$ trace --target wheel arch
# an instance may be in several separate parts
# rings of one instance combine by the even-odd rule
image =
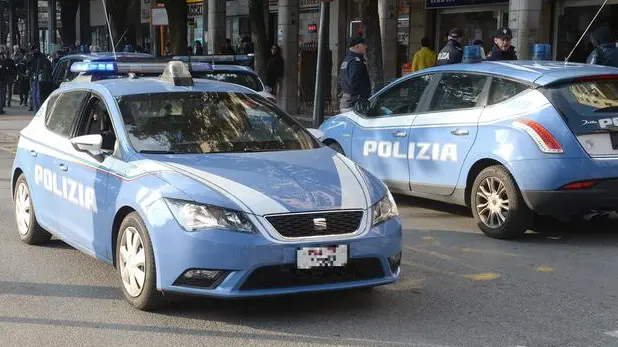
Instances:
[[[19,177],[23,174],[23,170],[19,167],[16,167],[13,172],[13,174],[11,184],[11,196],[14,200],[14,195],[17,181]]]
[[[112,263],[115,268],[116,266],[116,255],[117,239],[121,224],[126,216],[133,212],[137,212],[133,207],[127,206],[123,206],[117,211],[113,221],[112,227],[111,238],[111,251]]]
[[[519,189],[516,178],[512,174],[507,165],[495,159],[491,158],[483,158],[478,160],[471,166],[469,170],[466,178],[464,198],[465,205],[468,207],[471,207],[471,191],[474,181],[479,174],[485,169],[489,167],[498,165],[504,167],[511,175],[518,189]]]

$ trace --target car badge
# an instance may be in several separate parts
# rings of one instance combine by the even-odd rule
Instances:
[[[327,229],[327,223],[325,218],[315,218],[313,219],[314,229],[316,231],[323,231]]]

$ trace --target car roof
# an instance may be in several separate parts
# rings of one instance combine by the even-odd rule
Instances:
[[[92,61],[109,60],[116,58],[141,58],[150,59],[157,58],[153,55],[144,53],[122,52],[116,52],[116,55],[112,52],[98,52],[94,53],[82,53],[65,55],[60,58],[63,59],[71,59]]]
[[[250,68],[246,66],[230,65],[212,65],[213,70],[216,72],[223,72],[227,71],[234,72],[244,72],[256,75],[255,71]]]
[[[582,77],[602,75],[618,75],[618,69],[616,68],[597,65],[574,63],[568,63],[553,61],[535,61],[520,60],[516,61],[486,61],[479,63],[468,63],[445,65],[430,68],[421,71],[420,73],[435,72],[458,71],[485,73],[495,75],[502,75],[506,77],[514,78],[525,82],[541,86],[549,85],[566,79],[570,79]]]
[[[158,78],[119,78],[117,79],[106,79],[93,82],[73,82],[63,86],[58,90],[61,92],[84,89],[96,91],[100,89],[106,89],[112,96],[117,97],[129,95],[156,93],[195,92],[228,92],[250,94],[257,94],[253,90],[236,84],[204,79],[194,79],[194,86],[176,86],[172,83],[164,81]]]

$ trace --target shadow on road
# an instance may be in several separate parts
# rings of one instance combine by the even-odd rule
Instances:
[[[5,281],[0,281],[0,294],[27,296],[63,297],[70,298],[81,298],[104,299],[116,300],[121,298],[118,288],[112,287],[81,285],[59,284],[25,282]]]
[[[402,195],[398,195],[394,194],[394,197],[397,203],[404,205],[408,207],[415,207],[434,211],[446,214],[451,214],[459,216],[468,217],[472,217],[472,214],[469,208],[462,206],[455,205],[432,200]],[[440,214],[440,217],[445,217],[444,215]]]

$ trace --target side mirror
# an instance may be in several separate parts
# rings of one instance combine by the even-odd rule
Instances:
[[[317,129],[309,128],[307,130],[315,137],[320,140],[323,138],[324,134],[321,130]]]
[[[70,140],[71,143],[76,150],[84,152],[88,152],[93,155],[97,155],[101,154],[101,150],[103,139],[101,135],[95,134],[97,135],[87,135],[76,137]]]
[[[355,105],[354,108],[354,112],[362,116],[369,116],[371,112],[371,104],[368,100],[364,99],[359,99]]]

